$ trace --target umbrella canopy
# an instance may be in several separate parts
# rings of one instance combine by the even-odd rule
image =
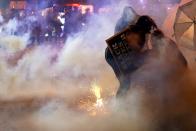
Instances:
[[[194,1],[188,2],[188,3],[181,6],[179,8],[177,12],[175,21],[174,26],[174,34],[177,41],[179,42],[184,35],[186,35],[186,37],[190,39],[190,37],[193,41],[193,46],[196,47],[196,0],[192,0]]]

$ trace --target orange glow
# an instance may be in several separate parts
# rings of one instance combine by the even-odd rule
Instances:
[[[11,7],[9,8],[16,9],[25,9],[26,7],[26,3],[27,5],[26,1],[11,1],[9,6]]]
[[[80,7],[82,14],[88,13],[85,11],[89,10],[90,13],[93,13],[94,12],[94,8],[93,5],[80,5]]]
[[[105,105],[104,100],[102,97],[102,89],[97,83],[93,82],[91,85],[91,89],[88,91],[90,91],[88,95],[80,99],[78,104],[77,104],[80,110],[81,110],[88,113],[91,116],[100,116],[108,114],[108,112]]]
[[[96,96],[96,102],[95,106],[98,108],[100,108],[104,106],[103,104],[103,100],[101,96],[101,90],[102,90],[100,86],[99,86],[95,83],[92,84],[92,90],[91,88],[92,93]]]
[[[88,9],[90,13],[93,13],[94,11],[94,6],[92,5],[83,5],[76,3],[72,3],[74,4],[66,4],[63,6],[77,7],[79,8],[77,9],[80,9],[82,14],[85,14]]]
[[[66,4],[63,6],[71,6],[76,7],[80,7],[80,4],[74,3],[72,4]]]

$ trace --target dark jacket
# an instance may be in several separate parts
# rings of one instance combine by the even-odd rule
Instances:
[[[131,74],[138,69],[142,64],[143,66],[145,56],[147,52],[143,52],[131,51],[127,57],[126,60],[126,62],[128,58],[128,62],[130,62],[131,63],[127,63],[130,65],[127,71],[122,73],[116,61],[108,47],[107,46],[105,53],[105,58],[107,62],[112,68],[116,76],[120,83],[120,86],[117,93],[117,96],[120,96],[126,92],[129,88],[131,83],[130,78],[130,74]],[[145,43],[145,33],[141,31],[143,30],[139,28],[135,25],[132,26],[131,25],[129,30],[130,32],[133,31],[138,34],[141,38],[142,43]]]

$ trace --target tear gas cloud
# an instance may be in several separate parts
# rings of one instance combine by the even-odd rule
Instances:
[[[166,65],[161,65],[157,66],[158,61],[152,61],[134,74],[135,82],[128,94],[126,99],[122,101],[113,99],[112,97],[118,87],[118,82],[114,75],[111,68],[107,64],[104,59],[104,53],[106,46],[105,39],[113,35],[115,24],[122,12],[123,8],[129,2],[122,1],[110,5],[113,11],[105,14],[95,14],[90,18],[87,29],[69,37],[62,49],[47,45],[38,46],[26,51],[24,55],[17,62],[14,66],[10,66],[8,57],[13,56],[28,45],[28,33],[21,36],[13,36],[11,31],[16,30],[18,24],[16,20],[9,21],[5,26],[7,31],[1,29],[0,42],[1,47],[0,58],[0,89],[1,107],[0,130],[11,131],[44,131],[101,131],[145,131],[174,129],[179,128],[179,130],[194,130],[195,112],[195,86],[193,80],[195,77],[193,71],[185,71],[179,80],[179,76],[171,76],[176,83],[167,80],[162,74],[165,70],[159,70],[160,68],[164,69]],[[91,84],[96,81],[103,89],[102,93],[108,104],[106,104],[109,113],[100,116],[92,117],[76,108],[75,101],[81,97],[88,95]],[[147,82],[151,82],[151,86],[147,88],[141,84]],[[188,58],[192,57],[192,53],[185,52]],[[177,122],[174,120],[178,117]]]

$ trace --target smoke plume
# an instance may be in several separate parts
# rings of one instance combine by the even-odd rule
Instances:
[[[119,84],[112,70],[105,61],[104,57],[106,45],[105,40],[113,35],[115,25],[122,12],[124,6],[128,3],[124,1],[111,4],[112,12],[101,14],[94,14],[90,19],[86,30],[81,31],[73,36],[70,36],[62,48],[48,45],[41,45],[26,49],[29,39],[28,34],[20,36],[15,36],[11,33],[17,29],[17,20],[11,20],[4,26],[6,30],[1,29],[0,40],[0,105],[0,131],[70,131],[141,131],[166,130],[173,131],[177,130],[188,131],[195,131],[195,91],[195,72],[192,59],[195,53],[183,48],[183,52],[189,61],[189,69],[180,72],[168,75],[167,63],[162,64],[162,57],[158,60],[149,60],[147,64],[139,70],[133,74],[134,81],[125,99],[119,100],[113,98]],[[103,89],[102,94],[107,110],[107,114],[91,117],[87,112],[79,110],[76,103],[81,98],[88,96],[91,84],[95,82]],[[148,87],[144,86],[147,82]],[[135,5],[134,8],[140,7]]]

